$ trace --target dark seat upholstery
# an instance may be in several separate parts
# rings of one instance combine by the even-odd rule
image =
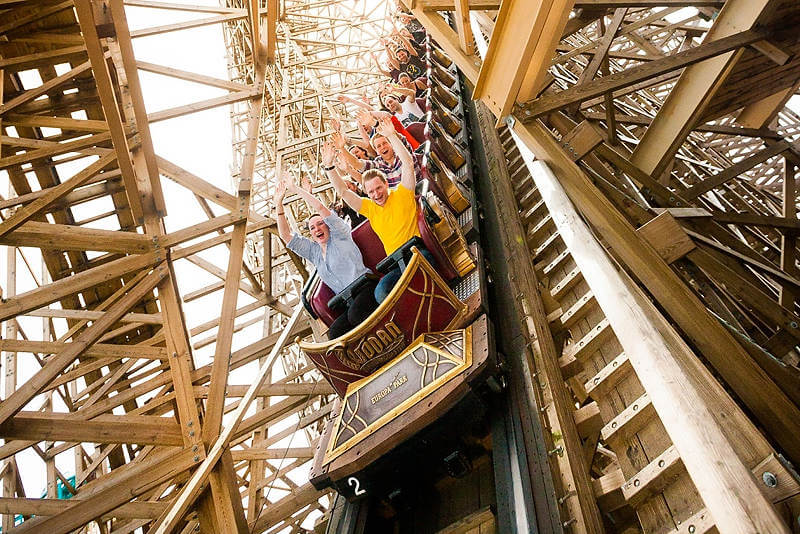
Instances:
[[[426,140],[425,131],[426,123],[422,122],[411,122],[406,125],[406,131],[415,139],[422,145]]]

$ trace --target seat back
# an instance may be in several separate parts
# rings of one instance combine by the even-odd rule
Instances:
[[[372,228],[368,220],[365,220],[352,230],[351,235],[354,241],[362,253],[363,260],[366,267],[377,273],[376,268],[377,264],[386,257],[386,254],[382,242]]]
[[[406,127],[406,129],[410,135],[416,139],[420,144],[424,143],[426,139],[425,132],[426,123],[422,122],[410,122]]]
[[[418,200],[417,221],[419,231],[427,249],[435,257],[438,267],[437,271],[447,283],[457,277],[458,273],[452,264],[445,250],[438,240],[433,230],[429,225],[425,217],[424,210],[420,200]]]
[[[383,244],[373,230],[369,222],[365,220],[351,231],[351,236],[361,252],[365,266],[377,274],[376,265],[386,256]],[[329,327],[342,311],[333,311],[326,305],[335,294],[323,281],[319,280],[316,284],[309,287],[305,294],[304,304],[311,307],[312,315],[318,317]]]

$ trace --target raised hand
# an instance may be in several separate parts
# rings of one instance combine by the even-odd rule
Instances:
[[[371,128],[374,124],[375,120],[370,112],[366,110],[362,110],[362,111],[358,113],[357,118],[359,124],[366,128]]]
[[[341,125],[340,121],[336,118],[332,118],[328,120],[331,127],[331,129],[337,132],[341,132]]]
[[[341,132],[336,132],[331,135],[331,139],[335,147],[341,150],[345,148],[345,140]]]
[[[336,148],[331,141],[326,141],[323,145],[321,154],[323,167],[330,167],[334,163],[334,159],[336,155]],[[341,135],[338,131],[332,135],[337,136],[341,138]]]
[[[276,204],[276,208],[281,205],[285,196],[287,188],[287,184],[288,180],[287,173],[283,172],[285,173],[279,178],[276,186],[274,198]]]
[[[310,179],[306,174],[301,180],[301,182],[300,187],[304,190],[308,192],[312,192],[312,184]]]
[[[380,119],[376,130],[378,134],[385,137],[390,138],[396,134],[396,132],[390,118],[385,116],[384,118]]]

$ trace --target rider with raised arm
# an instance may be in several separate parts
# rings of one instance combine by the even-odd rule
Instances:
[[[309,192],[299,187],[285,173],[279,182],[275,197],[278,229],[281,239],[286,243],[286,247],[308,260],[314,265],[321,280],[336,294],[341,292],[362,275],[372,273],[364,264],[361,253],[351,236],[349,225]],[[377,305],[374,299],[374,290],[377,284],[372,280],[367,280],[354,296],[351,305],[330,325],[329,338],[334,339],[344,334],[367,318]],[[306,238],[290,230],[284,211],[283,200],[287,189],[303,198],[315,212],[306,220],[312,239]],[[329,143],[323,151],[323,165],[325,169],[332,168],[335,151]]]
[[[417,224],[417,203],[415,197],[415,189],[416,179],[413,158],[398,137],[389,119],[382,119],[377,128],[378,134],[390,143],[401,164],[401,175],[399,183],[395,190],[390,191],[386,176],[382,171],[375,169],[367,170],[363,175],[363,186],[369,198],[360,197],[349,189],[337,172],[328,172],[331,182],[339,195],[355,210],[367,217],[373,229],[382,242],[386,253],[390,255],[414,236],[421,236]],[[382,278],[375,289],[375,299],[380,303],[386,298],[402,274],[400,267],[396,267]],[[425,249],[420,250],[429,262],[434,263],[433,256]]]

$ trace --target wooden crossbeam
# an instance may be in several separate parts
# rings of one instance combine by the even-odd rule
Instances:
[[[105,121],[84,119],[76,119],[69,117],[55,117],[40,115],[26,115],[11,113],[4,114],[3,121],[7,124],[17,126],[44,127],[57,128],[64,130],[96,132],[102,132],[108,129]]]
[[[92,358],[109,358],[113,359],[128,358],[135,358],[167,360],[166,350],[160,347],[122,345],[97,343],[84,352],[84,356]],[[27,352],[43,354],[53,354],[63,351],[69,343],[61,342],[35,341],[25,340],[0,339],[0,349],[9,352]],[[120,319],[121,321],[133,314],[127,314]],[[102,314],[102,312],[88,312],[84,313]],[[100,315],[93,315],[92,318],[97,319]]]
[[[148,122],[153,123],[171,119],[214,108],[227,105],[261,96],[261,91],[254,89],[248,89],[226,95],[168,109],[148,114]]]
[[[515,0],[502,3],[480,71],[473,94],[473,98],[483,98],[496,117],[504,117],[510,113],[516,101],[525,102],[536,96],[549,66],[573,5],[573,0],[549,0],[538,3]]]
[[[142,219],[144,214],[135,172],[131,158],[129,145],[117,100],[103,47],[100,42],[93,11],[90,0],[76,0],[75,9],[84,39],[91,64],[98,93],[109,130],[108,134],[112,140],[113,145],[116,152],[118,165],[121,171],[129,206],[134,219],[139,223]]]
[[[20,412],[0,425],[0,437],[7,439],[17,439],[41,441],[64,441],[98,443],[135,443],[145,445],[178,446],[183,443],[178,425],[170,418],[139,416],[122,416],[104,415],[89,421],[74,421],[65,419],[57,413]]]
[[[154,453],[142,460],[129,464],[128,469],[120,468],[99,480],[82,487],[82,492],[85,497],[80,500],[68,501],[68,505],[55,515],[26,521],[13,531],[17,534],[25,534],[35,532],[50,532],[56,534],[66,534],[96,518],[108,513],[120,506],[162,484],[178,476],[198,463],[200,456],[190,449],[180,449],[175,452],[170,451],[159,455]]]
[[[705,60],[736,50],[762,39],[765,34],[761,31],[747,30],[730,36],[703,44],[694,48],[624,70],[599,79],[576,86],[558,93],[548,94],[520,105],[517,115],[525,121],[530,121],[542,115],[572,104],[580,102],[641,83],[652,83],[657,77]]]
[[[182,22],[137,30],[131,32],[131,37],[136,38],[156,35],[160,35],[166,33],[216,24],[234,21],[248,17],[245,12],[242,10],[234,13],[225,14],[189,21]]]
[[[139,303],[141,299],[148,295],[163,277],[167,275],[166,266],[162,264],[154,270],[152,274],[137,283],[129,292],[106,311],[103,317],[95,321],[61,352],[49,359],[39,371],[3,401],[0,405],[0,423],[4,422],[20,410],[51,381],[97,340],[133,306]]]
[[[18,295],[8,299],[0,305],[0,320],[6,320],[17,315],[48,305],[65,297],[132,272],[147,268],[157,263],[159,256],[153,253],[148,253],[119,259],[89,270],[78,273],[68,278],[62,279],[41,287]]]
[[[64,510],[65,501],[61,499],[10,498],[4,496],[0,501],[0,513],[28,516],[49,516],[58,514]],[[156,519],[168,504],[161,502],[154,502],[134,501],[122,505],[112,511],[99,516],[101,520],[115,519],[135,519],[139,518]],[[75,496],[72,500],[76,501],[80,500],[81,496]]]
[[[55,143],[47,148],[42,148],[3,158],[0,158],[0,171],[13,166],[20,165],[33,162],[40,159],[47,158],[71,152],[75,152],[85,148],[105,143],[111,139],[110,133],[99,133],[80,139],[63,143]]]
[[[79,172],[71,178],[54,187],[50,188],[41,196],[32,202],[15,211],[13,215],[4,221],[0,222],[0,238],[1,238],[33,217],[37,215],[48,206],[71,191],[83,184],[107,167],[115,159],[116,155],[112,153],[102,157]]]
[[[105,230],[68,225],[52,224],[33,221],[28,221],[12,232],[0,238],[0,244],[12,246],[25,246],[56,250],[98,250],[119,253],[141,254],[154,250],[151,241],[147,236],[133,232],[129,232]]]
[[[278,354],[288,340],[289,334],[297,322],[302,313],[302,306],[298,305],[271,351],[265,363],[260,368],[253,382],[234,413],[229,424],[225,427],[208,451],[208,455],[183,488],[165,515],[161,516],[152,529],[153,534],[167,534],[172,531],[191,505],[198,497],[205,484],[211,472],[227,448],[246,411],[266,378]]]
[[[736,64],[743,51],[733,48],[714,58],[687,68],[659,110],[654,120],[642,138],[633,154],[631,161],[645,172],[658,176],[664,171],[690,131]],[[769,0],[728,0],[699,48],[704,48],[753,28],[762,13],[777,5]],[[759,40],[755,40],[745,44],[751,44]]]
[[[789,149],[789,144],[783,141],[771,145],[757,152],[752,153],[747,157],[720,172],[701,181],[682,193],[682,195],[686,200],[691,201],[703,194],[711,190],[724,184],[734,178],[750,170],[756,166],[771,158],[776,156]]]
[[[63,74],[52,79],[35,88],[29,89],[18,96],[0,105],[0,115],[7,113],[25,103],[35,99],[40,96],[51,91],[62,84],[71,80],[91,67],[91,63],[87,61],[77,66]]]

